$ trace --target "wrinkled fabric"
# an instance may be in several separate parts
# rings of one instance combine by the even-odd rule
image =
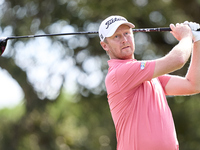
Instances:
[[[115,125],[117,141],[117,150],[178,150],[178,143],[176,135],[174,123],[172,115],[166,99],[164,87],[165,87],[171,76],[163,76],[156,78],[152,79],[155,67],[155,61],[146,62],[142,61],[130,60],[124,60],[112,59],[108,61],[109,67],[108,73],[105,80],[108,97],[108,101],[113,120]]]

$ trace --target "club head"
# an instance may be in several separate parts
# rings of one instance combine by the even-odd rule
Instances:
[[[0,38],[0,57],[2,55],[6,48],[7,42],[7,38]]]

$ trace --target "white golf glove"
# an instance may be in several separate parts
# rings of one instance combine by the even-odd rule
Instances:
[[[197,29],[200,29],[200,25],[198,23],[185,21],[184,24],[190,25],[188,26],[191,28],[193,35],[193,41],[196,42],[200,40],[200,31],[197,31]]]

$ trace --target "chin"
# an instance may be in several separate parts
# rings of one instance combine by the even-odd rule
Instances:
[[[125,56],[120,59],[133,59],[133,55],[128,55],[130,56]]]
[[[122,57],[125,59],[132,59],[133,57],[133,53],[129,53],[131,54],[127,54]]]

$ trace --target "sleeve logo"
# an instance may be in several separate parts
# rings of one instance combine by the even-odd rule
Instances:
[[[142,71],[145,67],[146,65],[146,62],[141,62],[141,67],[140,67]]]

